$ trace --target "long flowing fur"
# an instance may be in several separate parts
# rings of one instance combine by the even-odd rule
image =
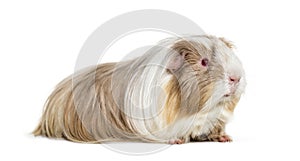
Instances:
[[[216,48],[222,50],[231,48],[228,41],[211,36],[191,36],[183,38],[175,38],[164,40],[141,56],[131,60],[115,63],[107,63],[85,69],[67,78],[57,85],[55,89],[46,102],[44,112],[38,127],[34,130],[33,134],[56,138],[63,138],[76,142],[102,143],[112,141],[133,141],[167,143],[171,139],[181,138],[187,141],[194,139],[202,140],[203,134],[218,133],[223,130],[228,116],[222,113],[223,109],[231,114],[244,88],[242,85],[236,95],[229,100],[222,100],[225,90],[224,81],[225,65],[220,63],[220,59],[227,56],[215,56]],[[204,57],[210,57],[213,67],[203,70],[199,65],[199,60]]]

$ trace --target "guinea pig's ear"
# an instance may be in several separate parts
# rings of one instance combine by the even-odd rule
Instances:
[[[225,37],[220,37],[219,39],[228,47],[232,49],[235,48],[234,44],[230,41],[224,38]]]
[[[174,54],[170,60],[167,65],[167,69],[171,71],[171,72],[175,72],[176,71],[183,65],[184,61],[184,55],[183,55],[176,53],[174,57]]]
[[[183,66],[185,59],[185,57],[190,49],[188,49],[190,44],[186,40],[182,40],[182,41],[177,42],[171,47],[172,51],[171,57],[167,65],[167,69],[171,71],[171,72],[175,72],[176,71]]]
[[[186,56],[190,53],[193,53],[197,50],[193,47],[192,43],[186,40],[176,42],[171,48],[172,48],[172,53],[171,58],[167,65],[167,70],[168,68],[171,72],[175,72],[176,71],[183,66],[184,63],[187,58]]]

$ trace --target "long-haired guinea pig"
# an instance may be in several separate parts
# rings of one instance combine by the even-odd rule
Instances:
[[[232,50],[233,45],[227,40],[213,36],[201,35],[178,37],[163,40],[140,56],[128,60],[115,63],[106,63],[84,69],[68,77],[60,83],[57,86],[46,102],[44,111],[40,123],[33,133],[36,136],[40,135],[52,138],[62,138],[76,142],[98,143],[126,141],[131,142],[147,142],[177,144],[186,143],[192,141],[212,141],[227,142],[232,140],[225,132],[225,126],[232,114],[244,90],[246,83],[242,64]]]

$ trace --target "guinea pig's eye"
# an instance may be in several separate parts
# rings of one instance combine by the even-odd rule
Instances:
[[[201,65],[205,67],[208,65],[209,61],[207,58],[203,58],[201,61]]]

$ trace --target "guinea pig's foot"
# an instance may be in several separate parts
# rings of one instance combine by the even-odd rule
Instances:
[[[171,145],[176,144],[183,144],[185,141],[182,139],[172,139],[168,141],[168,144],[173,144]]]
[[[232,140],[230,136],[226,135],[222,135],[217,138],[219,142],[232,142]]]

